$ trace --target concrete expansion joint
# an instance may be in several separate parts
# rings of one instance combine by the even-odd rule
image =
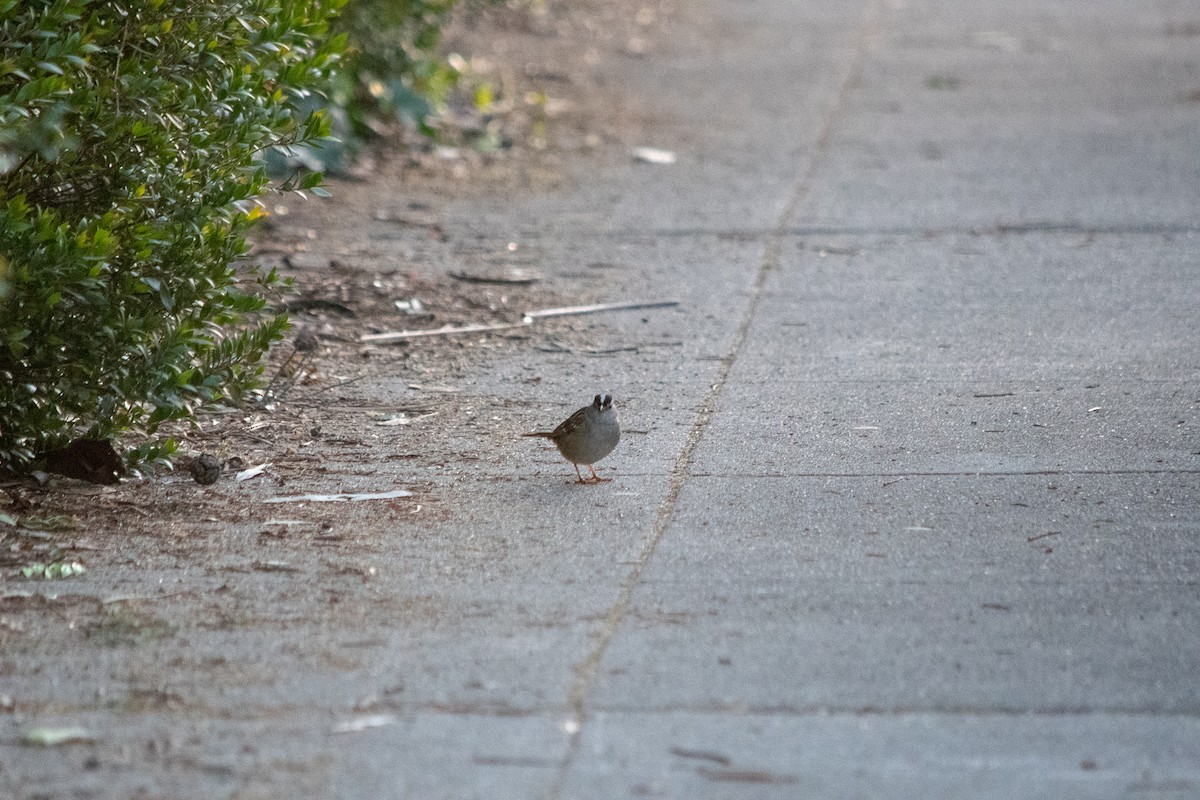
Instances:
[[[801,164],[789,198],[781,210],[776,223],[764,240],[763,255],[753,281],[745,309],[726,355],[718,362],[717,375],[706,394],[669,476],[667,491],[639,557],[632,566],[604,620],[591,651],[574,669],[575,677],[567,696],[567,716],[562,727],[569,741],[558,775],[543,797],[547,800],[559,800],[569,772],[579,752],[581,739],[588,717],[587,699],[593,688],[605,653],[630,611],[634,593],[647,566],[672,520],[681,493],[689,478],[694,457],[733,367],[741,352],[758,310],[768,273],[780,269],[782,246],[788,234],[790,222],[810,190],[813,178],[824,159],[853,89],[860,82],[869,46],[879,35],[882,0],[867,0],[848,61],[824,115],[814,144]]]

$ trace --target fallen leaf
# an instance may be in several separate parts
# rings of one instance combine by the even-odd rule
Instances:
[[[438,393],[456,393],[462,390],[457,387],[449,385],[435,385],[409,384],[407,387],[414,390]]]
[[[348,733],[359,732],[380,727],[397,724],[400,720],[395,715],[384,714],[364,716],[335,724],[330,731],[334,733]]]
[[[540,276],[525,271],[521,269],[513,269],[505,273],[497,274],[480,274],[463,271],[449,273],[451,278],[464,282],[480,284],[493,284],[530,285],[540,280]]]
[[[697,759],[711,761],[727,767],[731,764],[730,758],[720,753],[713,751],[692,749],[677,747],[673,747],[669,750],[672,754],[682,758]]]
[[[763,784],[793,784],[798,782],[798,778],[794,775],[779,773],[775,773],[763,770],[737,769],[713,769],[701,766],[695,771],[701,776],[711,781],[717,782]]]
[[[632,152],[633,159],[638,162],[656,165],[670,165],[676,163],[677,157],[675,153],[669,150],[651,147],[636,147]]]
[[[436,415],[437,411],[410,417],[403,413],[375,422],[379,426],[397,426],[408,425],[414,422]]]
[[[38,727],[27,730],[23,737],[23,743],[31,745],[51,747],[69,743],[93,741],[94,737],[89,731],[81,727],[64,727],[60,728],[44,727]]]
[[[271,462],[267,462],[256,466],[245,469],[237,473],[235,477],[235,481],[242,482],[249,480],[262,474],[268,467],[272,466]]]
[[[255,561],[251,566],[255,569],[262,571],[273,572],[297,572],[301,571],[299,567],[286,562],[275,560],[267,560],[265,561]]]

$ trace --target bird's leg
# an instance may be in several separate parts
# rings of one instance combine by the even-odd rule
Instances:
[[[583,484],[588,482],[582,475],[579,470],[578,464],[572,463],[577,473],[578,479],[578,483]]]
[[[592,477],[590,482],[596,483],[603,482],[611,482],[612,478],[601,478],[595,471],[593,465],[588,465],[591,472]]]

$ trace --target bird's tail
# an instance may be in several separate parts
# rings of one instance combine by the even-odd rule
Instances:
[[[524,437],[552,438],[554,433],[548,432],[543,431],[541,432],[531,432],[520,434]]]

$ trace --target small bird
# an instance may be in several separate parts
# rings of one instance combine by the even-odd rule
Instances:
[[[598,477],[593,465],[613,451],[620,439],[620,427],[617,413],[612,396],[608,394],[597,394],[591,405],[580,408],[552,431],[526,433],[522,436],[545,438],[551,440],[566,459],[575,467],[580,484],[606,482],[612,479]],[[578,468],[580,464],[588,466],[592,478],[585,479]]]

